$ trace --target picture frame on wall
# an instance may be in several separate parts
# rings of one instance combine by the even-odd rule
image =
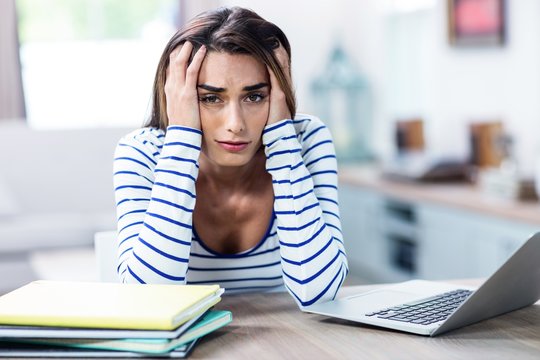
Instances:
[[[448,21],[449,41],[451,45],[456,46],[474,47],[491,46],[504,46],[506,39],[506,16],[505,12],[506,4],[506,0],[448,0]]]

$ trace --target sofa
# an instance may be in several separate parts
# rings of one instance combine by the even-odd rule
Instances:
[[[65,130],[36,130],[31,128],[23,121],[0,121],[0,256],[29,252],[37,250],[92,245],[94,232],[115,229],[115,207],[112,180],[112,164],[115,145],[121,136],[132,130],[128,128],[73,129]]]

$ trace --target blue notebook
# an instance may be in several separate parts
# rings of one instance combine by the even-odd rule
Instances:
[[[163,354],[180,349],[195,340],[228,324],[232,321],[232,314],[230,311],[216,310],[210,310],[206,314],[179,337],[172,339],[96,339],[81,338],[79,339],[67,338],[41,338],[8,339],[12,341],[20,342],[58,347],[66,347],[83,349],[102,350],[145,353],[150,354]]]

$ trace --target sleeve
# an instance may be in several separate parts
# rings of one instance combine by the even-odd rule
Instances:
[[[195,184],[199,168],[199,158],[202,134],[199,130],[178,126],[168,126],[160,156],[157,145],[153,145],[147,140],[143,140],[136,137],[128,137],[121,140],[116,149],[114,163],[114,183],[117,213],[118,235],[118,272],[122,282],[133,283],[185,283],[192,238],[192,216],[196,200]]]
[[[275,199],[274,208],[277,219],[277,230],[280,241],[280,250],[285,286],[301,307],[310,305],[316,302],[333,299],[348,273],[348,266],[342,237],[337,192],[337,165],[334,147],[327,127],[319,121],[312,121],[316,125],[309,127],[302,136],[303,148],[299,141],[292,120],[284,120],[266,127],[263,133],[263,142],[265,147],[267,171],[272,175]]]

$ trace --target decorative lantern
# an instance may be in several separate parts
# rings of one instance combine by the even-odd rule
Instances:
[[[369,160],[373,157],[370,144],[371,132],[371,98],[368,81],[356,68],[342,48],[336,45],[322,74],[313,80],[311,87],[316,113],[328,126],[332,134],[338,160],[347,161]]]

